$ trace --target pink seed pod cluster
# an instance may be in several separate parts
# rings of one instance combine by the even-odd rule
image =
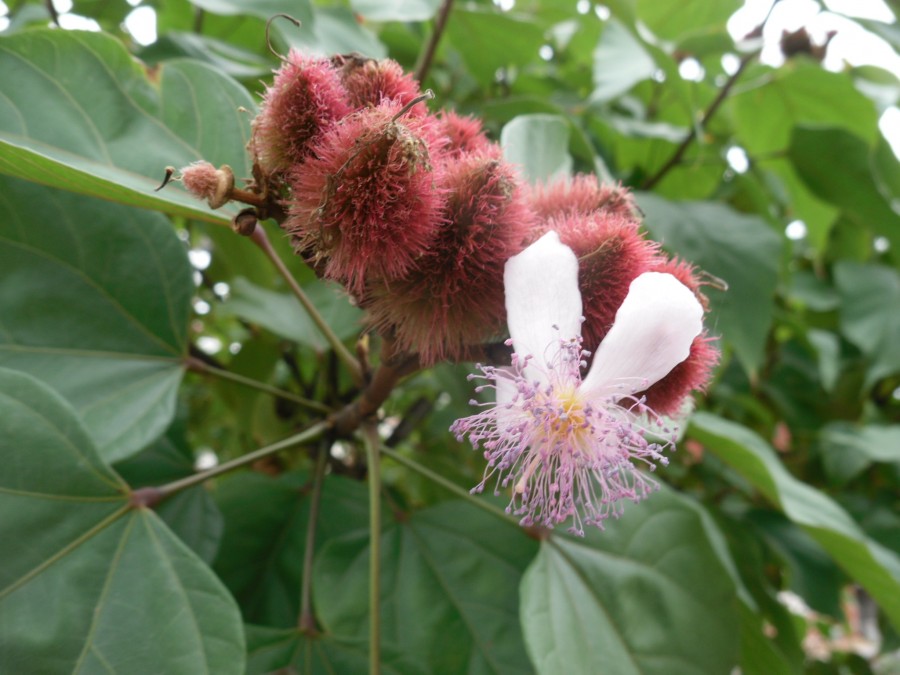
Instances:
[[[394,61],[369,59],[355,55],[320,58],[290,52],[266,92],[248,145],[268,193],[277,195],[287,216],[282,224],[295,248],[323,277],[340,282],[366,311],[368,325],[393,340],[398,350],[418,355],[421,365],[465,358],[477,346],[505,338],[504,266],[509,259],[551,230],[576,254],[584,314],[583,347],[594,352],[610,330],[633,281],[646,272],[668,272],[694,293],[706,310],[699,277],[692,265],[670,258],[642,233],[639,212],[630,193],[620,186],[602,185],[594,176],[581,176],[527,187],[514,167],[505,162],[498,144],[489,139],[478,119],[447,111],[430,114],[416,81]],[[704,332],[693,341],[689,357],[641,394],[656,412],[676,414],[692,391],[706,385],[719,356],[714,342]],[[218,184],[211,164],[185,168],[182,181],[196,194],[207,198]]]

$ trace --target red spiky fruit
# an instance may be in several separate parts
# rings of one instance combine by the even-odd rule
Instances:
[[[438,115],[439,127],[439,133],[447,139],[446,152],[451,156],[456,157],[463,154],[478,153],[491,156],[499,160],[502,156],[502,151],[499,145],[490,141],[484,132],[480,120],[470,116],[462,116],[452,111],[443,111]]]
[[[293,235],[296,250],[321,267],[325,276],[344,283],[353,294],[361,295],[368,280],[381,279],[391,283],[409,272],[435,239],[440,225],[444,195],[440,187],[440,143],[434,135],[432,119],[403,116],[396,118],[402,106],[396,101],[386,101],[376,107],[363,109],[344,118],[321,137],[308,160],[293,168],[289,177],[291,197],[287,204],[289,217],[282,226]]]
[[[466,154],[448,162],[444,182],[447,192],[443,223],[437,238],[415,269],[398,281],[376,286],[370,296],[369,310],[374,324],[380,331],[394,335],[400,349],[419,354],[421,363],[428,365],[444,360],[460,358],[467,346],[479,344],[502,333],[505,320],[504,267],[507,260],[523,248],[525,238],[533,226],[533,215],[528,208],[519,179],[513,168],[489,154]]]
[[[333,56],[332,61],[340,73],[342,82],[348,94],[349,101],[354,110],[366,107],[374,107],[385,101],[393,101],[405,106],[421,96],[419,85],[412,75],[405,73],[401,65],[392,59],[376,60],[355,55]],[[427,107],[422,103],[417,103],[407,113],[416,116],[424,116],[427,112]]]
[[[336,121],[351,112],[347,94],[340,80],[339,74],[329,60],[302,54],[292,49],[280,68],[276,71],[273,83],[265,92],[259,113],[253,122],[250,148],[256,162],[266,175],[282,173],[308,156],[313,142]]]
[[[529,195],[532,208],[542,220],[572,214],[588,215],[597,212],[633,219],[637,224],[637,209],[630,193],[624,187],[602,184],[595,175],[580,174],[570,178],[566,177],[549,183],[540,183],[532,188]]]

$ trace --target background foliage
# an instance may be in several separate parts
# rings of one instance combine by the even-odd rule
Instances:
[[[380,560],[380,668],[384,673],[732,673],[900,673],[900,167],[878,126],[879,115],[898,100],[900,81],[879,67],[823,69],[820,44],[794,36],[779,67],[760,64],[754,36],[736,43],[724,26],[739,0],[564,2],[458,3],[442,31],[438,0],[336,4],[303,0],[144,0],[156,13],[158,40],[142,47],[124,29],[129,3],[83,1],[71,11],[96,22],[97,33],[48,28],[48,4],[10,1],[0,49],[0,450],[0,673],[357,673],[369,667],[371,542]],[[539,541],[496,513],[496,502],[463,497],[481,476],[482,459],[447,433],[452,420],[468,413],[467,366],[440,366],[405,379],[382,409],[381,532],[371,532],[365,454],[358,440],[295,435],[356,396],[356,386],[264,252],[228,229],[233,207],[213,212],[175,186],[154,193],[165,167],[205,159],[249,176],[245,147],[261,84],[278,63],[265,47],[265,20],[281,11],[303,20],[302,29],[275,22],[274,46],[393,57],[412,71],[440,36],[426,80],[439,105],[479,116],[530,180],[573,171],[591,172],[633,188],[651,236],[705,271],[723,358],[707,397],[700,400],[658,494],[582,541],[557,532]],[[292,257],[276,226],[268,224],[273,246],[341,340],[354,348],[361,313]],[[202,483],[196,473],[284,439],[290,448]],[[861,19],[857,23],[900,48],[897,25]],[[165,499],[146,508],[153,487],[168,486]]]

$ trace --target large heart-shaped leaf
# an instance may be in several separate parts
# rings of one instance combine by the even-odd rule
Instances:
[[[893,256],[897,260],[896,250],[900,247],[900,206],[893,204],[879,188],[874,171],[876,150],[861,138],[843,129],[837,128],[796,127],[791,137],[789,156],[799,175],[813,193],[822,199],[841,208],[844,214],[858,227],[868,229],[886,238],[890,242]]]
[[[178,492],[157,505],[154,510],[166,525],[205,562],[211,563],[217,552],[223,529],[223,519],[206,485],[201,484]],[[136,455],[116,464],[113,468],[134,488],[138,488],[162,484],[189,476],[195,472],[192,452],[187,445],[184,426],[177,421],[163,436]]]
[[[827,71],[811,60],[793,59],[788,67],[776,70],[765,68],[748,72],[743,79],[750,84],[728,98],[738,139],[751,155],[776,153],[787,148],[794,125],[809,125],[839,127],[858,136],[868,143],[873,143],[878,135],[878,116],[873,103],[854,87],[853,80],[844,74]]]
[[[194,288],[185,250],[167,221],[161,216],[0,176],[0,270],[0,365],[26,371],[51,384],[76,407],[108,462],[134,453],[160,435],[173,418],[176,394],[184,369],[191,296]]]
[[[466,503],[450,502],[415,513],[409,520],[382,531],[381,623],[385,650],[399,647],[427,673],[526,673],[531,671],[516,618],[518,614],[517,588],[522,572],[535,553],[536,544],[519,529]],[[368,631],[367,570],[369,558],[368,532],[329,542],[317,557],[314,569],[314,602],[319,620],[327,633],[342,641],[365,640]]]
[[[761,364],[765,342],[774,315],[774,299],[781,239],[760,217],[741,214],[723,205],[703,202],[672,202],[650,193],[639,193],[637,201],[646,214],[646,225],[654,237],[668,249],[700,267],[704,271],[723,279],[728,285],[728,292],[708,291],[715,319],[709,323],[726,338],[747,370],[753,373]]]
[[[341,640],[327,634],[311,636],[300,632],[297,628],[287,629],[278,629],[252,625],[247,625],[248,656],[247,675],[263,675],[278,672],[296,672],[305,675],[334,675],[340,673],[362,673],[368,670],[368,644],[366,640]],[[386,649],[381,652],[380,672],[386,675],[424,675],[429,672],[411,661],[402,649]]]
[[[529,653],[539,673],[613,673],[624,675],[726,673],[737,663],[738,607],[734,584],[706,534],[706,526],[697,510],[667,490],[638,505],[630,506],[620,520],[610,522],[603,533],[591,533],[584,542],[555,536],[542,543],[540,552],[521,582],[521,618]]]
[[[221,482],[216,497],[225,519],[225,529],[215,569],[239,601],[246,619],[255,623],[279,627],[296,626],[299,617],[301,578],[310,508],[310,480],[307,474],[292,472],[274,478],[263,474],[247,472]],[[330,477],[324,482],[316,540],[320,546],[334,537],[358,530],[366,530],[368,522],[365,485],[337,477]],[[246,504],[253,504],[256,508],[248,509]]]
[[[5,81],[16,85],[5,87],[0,108],[0,172],[117,202],[156,209],[216,222],[226,221],[230,214],[213,212],[176,186],[154,193],[167,165],[183,166],[199,159],[232,166],[237,176],[250,176],[245,146],[249,137],[249,114],[238,109],[254,110],[255,103],[243,86],[204,63],[186,60],[167,61],[151,74],[132,58],[120,41],[109,35],[77,31],[35,30],[0,38],[0,70]]]
[[[243,632],[236,604],[218,579],[150,510],[130,507],[128,486],[103,461],[72,407],[45,385],[28,375],[0,368],[0,454],[4,459],[4,469],[0,474],[0,538],[4,543],[3,563],[0,567],[0,632],[3,636],[0,671],[23,675],[65,672],[133,674],[155,672],[220,675],[243,673]]]
[[[793,477],[778,459],[774,451],[761,438],[745,427],[708,413],[698,413],[693,417],[689,432],[734,469],[780,509],[791,520],[811,535],[848,574],[866,588],[895,626],[900,627],[900,557],[868,538],[854,520],[830,497]]]

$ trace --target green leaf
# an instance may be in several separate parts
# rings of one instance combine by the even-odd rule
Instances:
[[[900,275],[896,270],[880,265],[866,265],[842,260],[834,266],[835,283],[840,296],[840,320],[842,333],[871,359],[872,364],[866,378],[869,384],[882,377],[900,371]]]
[[[656,240],[661,241],[665,247],[700,267],[704,271],[722,279],[728,284],[728,292],[708,291],[714,319],[708,324],[721,333],[733,347],[742,364],[751,374],[762,364],[764,346],[774,314],[774,293],[777,280],[778,261],[781,253],[781,239],[760,217],[741,214],[722,204],[703,202],[671,202],[650,193],[637,193],[637,200],[646,217],[646,226]]]
[[[441,0],[351,0],[350,5],[354,11],[370,21],[401,21],[405,22],[426,21],[432,18],[441,4]]]
[[[836,617],[841,617],[841,593],[847,582],[846,577],[824,550],[801,528],[793,523],[780,513],[769,509],[755,509],[747,514],[746,519],[763,534],[764,539],[783,561],[789,589],[804,599],[809,606],[818,612]]]
[[[77,408],[107,461],[118,460],[146,446],[166,429],[173,417],[177,390],[184,370],[191,296],[194,288],[184,247],[164,217],[0,176],[0,205],[5,215],[0,224],[0,365],[26,371],[51,384]]]
[[[786,220],[802,220],[807,226],[806,242],[816,251],[822,253],[830,243],[829,235],[840,214],[840,210],[830,203],[816,196],[798,174],[788,157],[771,159],[759,164],[760,173],[764,178],[773,197],[772,201],[783,209]]]
[[[591,102],[599,103],[611,100],[630,90],[634,85],[651,77],[657,69],[656,63],[639,41],[622,23],[615,19],[611,19],[606,24],[593,54],[593,79],[594,89],[590,98]]]
[[[189,58],[203,61],[231,77],[247,79],[267,77],[272,69],[271,63],[263,57],[220,40],[199,34],[179,31],[170,31],[161,36],[158,40],[140,52],[139,56],[145,62],[152,65],[178,58]]]
[[[235,315],[264,327],[278,335],[298,342],[320,353],[329,349],[328,344],[294,295],[270,291],[256,286],[242,278],[237,278],[232,285],[232,298],[219,310],[225,315]],[[361,331],[361,311],[351,305],[345,293],[336,285],[318,281],[307,285],[304,290],[330,326],[341,339],[349,338]]]
[[[859,527],[840,506],[823,493],[793,477],[778,459],[773,450],[762,439],[747,428],[707,413],[694,414],[689,433],[746,479],[791,520],[812,536],[847,573],[863,586],[881,607],[894,626],[900,626],[900,558],[866,536]]]
[[[287,14],[298,20],[310,29],[314,20],[311,4],[309,0],[190,0],[191,4],[210,13],[228,16],[237,15],[255,16],[264,20],[268,20],[277,14]]]
[[[740,607],[741,613],[741,656],[740,667],[742,673],[764,673],[768,675],[792,675],[800,671],[795,670],[773,641],[764,633],[765,625],[764,621],[742,602]]]
[[[656,36],[665,40],[681,41],[694,36],[725,32],[725,26],[728,19],[740,6],[739,0],[690,0],[686,2],[670,3],[653,0],[637,0],[637,18],[650,29]]]
[[[297,629],[276,629],[252,625],[247,625],[248,658],[247,675],[262,675],[286,669],[305,675],[333,675],[341,673],[362,673],[368,670],[368,644],[366,640],[343,641],[327,634],[314,636],[305,635]],[[429,672],[412,663],[402,649],[382,649],[380,668],[385,675],[424,675]]]
[[[488,87],[495,82],[498,70],[531,64],[536,58],[543,36],[543,32],[532,16],[509,13],[501,13],[494,8],[469,7],[461,5],[454,8],[446,27],[446,36],[458,52],[472,76],[476,78],[483,87]]]
[[[798,173],[811,191],[822,199],[840,207],[855,225],[886,237],[890,243],[895,257],[900,255],[900,208],[890,203],[879,189],[873,172],[876,150],[860,138],[842,129],[826,128],[796,127],[792,135],[788,154]]]
[[[154,507],[157,514],[174,533],[206,563],[213,563],[223,531],[223,519],[206,485],[201,484],[175,493]],[[116,464],[115,471],[125,479],[132,488],[160,485],[195,474],[193,456],[187,445],[184,426],[176,421],[163,436],[136,455]]]
[[[150,511],[129,506],[127,485],[105,465],[72,408],[49,388],[30,376],[0,368],[0,450],[5,467],[0,478],[0,538],[4,543],[4,561],[0,569],[0,632],[4,637],[4,649],[0,651],[0,671],[24,675],[60,672],[94,672],[130,674],[145,672],[231,674],[243,673],[243,632],[235,603],[217,578]]]
[[[542,543],[540,553],[522,579],[521,618],[527,646],[538,673],[613,673],[624,675],[726,673],[737,663],[738,629],[737,604],[734,585],[707,538],[700,515],[667,490],[638,505],[630,505],[620,520],[608,522],[604,532],[591,534],[584,542],[556,536]]]
[[[216,500],[225,518],[225,531],[214,568],[238,600],[247,621],[278,627],[296,626],[300,607],[300,586],[309,514],[311,482],[305,474],[291,472],[274,478],[258,473],[247,472],[228,478],[217,487]],[[317,547],[338,536],[366,529],[368,524],[367,493],[364,485],[335,476],[324,481],[316,536]]]
[[[519,529],[464,502],[449,502],[415,513],[410,519],[382,532],[381,624],[385,649],[402,648],[409,658],[431,674],[531,672],[516,618],[518,614],[517,588],[521,574],[535,552],[535,543]],[[330,542],[318,555],[314,568],[314,602],[321,624],[328,633],[342,640],[364,640],[368,630],[367,584],[368,532]]]
[[[372,32],[360,24],[355,15],[348,7],[316,7],[314,28],[302,27],[299,31],[292,26],[275,25],[283,40],[293,47],[315,53],[330,56],[334,54],[355,52],[371,58],[380,59],[387,57],[387,49]]]
[[[566,119],[560,115],[531,114],[517,116],[503,127],[500,140],[504,156],[507,161],[521,167],[525,178],[532,182],[551,179],[555,177],[569,175],[572,169],[572,158],[568,152],[570,129]]]
[[[0,73],[18,85],[7,89],[0,104],[0,172],[114,201],[220,222],[230,219],[230,211],[216,214],[175,185],[153,194],[168,165],[179,167],[200,159],[232,166],[238,178],[251,175],[245,146],[249,138],[249,114],[238,112],[238,108],[255,109],[254,101],[242,86],[204,63],[184,60],[167,62],[151,77],[118,40],[106,34],[53,30],[34,30],[0,38]]]
[[[751,155],[776,153],[788,147],[793,127],[797,125],[811,125],[837,127],[859,136],[866,143],[873,144],[879,135],[877,114],[873,104],[854,87],[852,78],[845,73],[833,73],[822,68],[817,64],[798,58],[779,70],[757,69],[757,79],[750,82],[760,86],[748,86],[730,97],[728,104],[731,108],[738,139]]]
[[[819,442],[825,468],[832,480],[842,484],[850,481],[874,462],[896,463],[900,467],[900,425],[869,425],[859,426],[844,422],[831,422],[823,427],[820,433]]]

